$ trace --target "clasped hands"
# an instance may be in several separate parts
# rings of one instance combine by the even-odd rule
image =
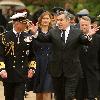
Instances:
[[[2,70],[0,73],[1,78],[6,79],[8,76],[6,70]],[[32,78],[35,72],[34,70],[30,69],[28,71],[28,78]]]

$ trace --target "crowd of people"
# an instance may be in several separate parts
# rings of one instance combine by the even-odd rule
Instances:
[[[69,9],[68,10],[58,7],[54,7],[50,12],[45,9],[40,9],[35,13],[33,19],[32,17],[27,9],[22,9],[16,10],[12,16],[10,16],[10,20],[8,23],[1,12],[2,17],[0,22],[0,72],[1,80],[3,81],[4,91],[5,100],[24,100],[25,92],[32,91],[36,94],[36,100],[52,100],[53,97],[56,100],[100,100],[100,34],[99,27],[100,29],[99,22],[95,18],[90,16],[89,13],[79,13],[76,15],[73,11]]]

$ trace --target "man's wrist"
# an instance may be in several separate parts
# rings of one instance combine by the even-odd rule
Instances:
[[[36,33],[32,35],[34,38],[37,38],[38,34],[38,31],[36,31]]]
[[[92,34],[91,36],[88,32],[87,37],[90,42],[92,39]]]
[[[4,69],[0,71],[0,74],[3,72],[7,71],[5,70]]]
[[[1,72],[7,71],[3,69],[3,70],[0,71]]]
[[[92,39],[92,35],[89,35],[89,32],[88,34],[84,34],[84,35],[90,42]]]

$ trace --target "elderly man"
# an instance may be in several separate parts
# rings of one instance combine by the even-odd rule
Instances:
[[[28,65],[31,60],[33,60],[32,55],[34,58],[34,56],[31,49],[32,49],[32,43],[31,34],[24,32],[27,28],[27,21],[28,21],[27,17],[27,13],[25,12],[21,13],[18,13],[10,17],[12,21],[13,25],[13,29],[11,31],[3,33],[0,36],[0,74],[3,80],[4,90],[5,100],[24,100],[25,83],[27,80],[27,79],[32,77],[34,72],[33,73],[33,68],[29,68]],[[31,52],[31,56],[30,58],[30,54]]]

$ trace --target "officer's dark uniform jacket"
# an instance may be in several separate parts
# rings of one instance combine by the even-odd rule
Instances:
[[[32,36],[28,33],[24,33],[26,32],[21,33],[19,39],[18,38],[17,34],[13,33],[13,30],[10,31],[5,33],[3,33],[1,34],[0,39],[0,58],[1,70],[4,69],[7,71],[8,77],[9,78],[5,79],[5,81],[10,82],[21,82],[26,81],[27,77],[27,73],[29,68],[28,65],[31,60],[33,60],[34,54],[33,56],[33,51],[31,50],[33,50],[32,46],[33,48],[32,43],[33,45],[32,41],[34,41],[30,39],[30,42],[28,37],[32,38],[30,37]],[[5,63],[5,68],[4,66]]]

